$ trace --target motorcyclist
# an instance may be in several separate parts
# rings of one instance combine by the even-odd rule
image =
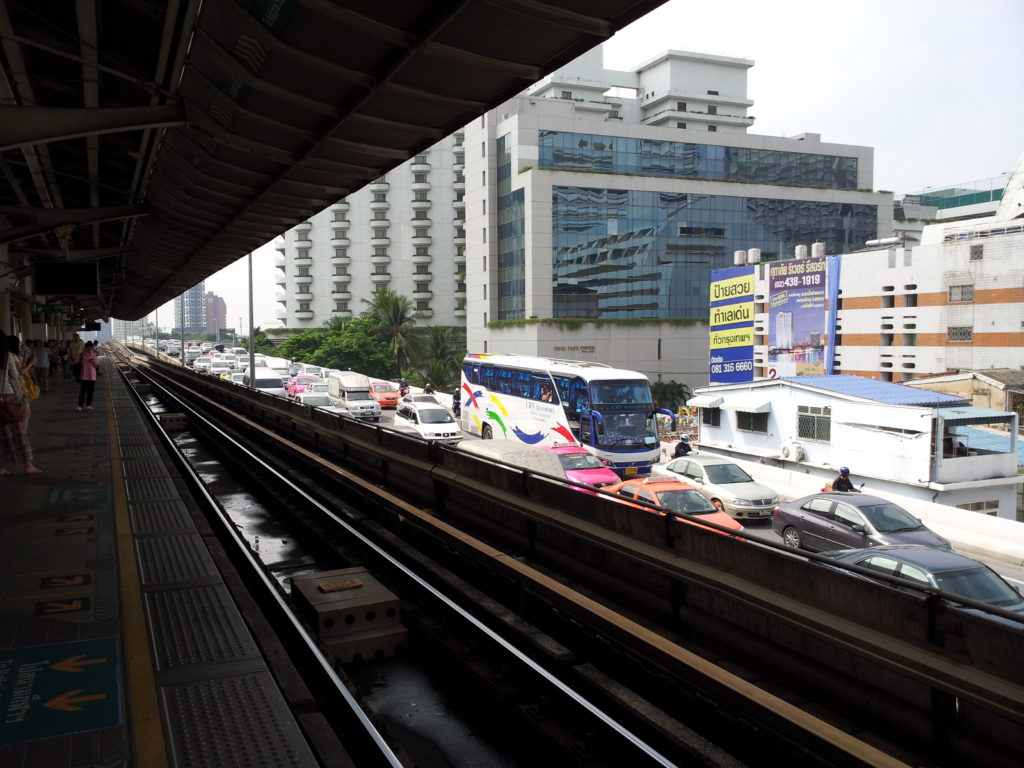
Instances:
[[[409,393],[409,385],[405,377],[401,377],[399,384],[399,388],[400,396],[403,397]]]
[[[832,483],[832,490],[838,492],[852,492],[856,490],[849,476],[850,469],[844,466],[839,469],[839,475]]]
[[[461,414],[461,388],[456,388],[452,396],[452,410],[455,418],[459,418]]]
[[[685,456],[692,452],[692,447],[686,437],[684,435],[676,445],[672,457],[677,458]]]

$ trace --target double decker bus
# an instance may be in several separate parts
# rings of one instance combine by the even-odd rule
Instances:
[[[649,380],[639,372],[613,368],[600,363],[553,359],[507,354],[471,354],[463,360],[461,379],[461,425],[464,430],[485,439],[498,438],[515,439],[530,445],[544,446],[568,442],[582,445],[621,475],[646,474],[659,457],[660,446]]]

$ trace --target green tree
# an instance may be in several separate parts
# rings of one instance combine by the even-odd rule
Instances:
[[[465,338],[458,328],[451,326],[428,326],[414,339],[411,351],[415,370],[423,379],[422,383],[431,382],[439,389],[445,390],[454,386],[458,378],[458,371],[465,353]]]
[[[291,360],[298,360],[309,363],[313,363],[312,357],[332,332],[325,328],[310,328],[288,337],[277,348],[277,354]]]
[[[308,360],[313,364],[344,370],[349,369],[363,373],[371,377],[392,380],[398,377],[398,373],[390,349],[381,334],[375,320],[370,317],[361,317],[347,321],[342,332],[330,332],[325,335],[321,344]]]
[[[369,305],[368,314],[375,319],[395,361],[398,371],[404,371],[408,362],[408,350],[417,335],[415,323],[418,318],[410,299],[388,288],[385,288],[374,293],[372,300],[365,300]]]
[[[671,379],[669,382],[660,381],[652,383],[651,388],[653,398],[659,403],[661,407],[675,411],[684,403],[692,397],[692,392],[689,386]]]

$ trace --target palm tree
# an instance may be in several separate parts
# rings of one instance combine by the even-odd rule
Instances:
[[[426,326],[417,336],[411,357],[413,364],[425,381],[429,381],[439,387],[447,387],[458,379],[458,371],[465,353],[465,339],[458,328],[451,326]]]
[[[347,318],[336,317],[332,317],[323,323],[323,326],[326,330],[334,332],[340,332],[344,331],[348,322]]]
[[[375,291],[372,300],[365,300],[369,305],[369,312],[380,325],[389,349],[395,359],[400,376],[408,360],[407,352],[416,334],[415,322],[418,318],[410,299],[388,288]]]

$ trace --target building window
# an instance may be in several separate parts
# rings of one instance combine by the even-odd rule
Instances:
[[[429,250],[427,246],[416,246],[414,254],[417,256],[429,256]]]
[[[335,302],[335,311],[349,311],[349,303],[346,301]]]
[[[430,309],[430,302],[426,298],[421,300],[417,300],[415,308],[418,310],[425,310]]]
[[[798,416],[797,433],[799,438],[819,442],[830,442],[831,422],[831,408],[826,406],[798,406]]]
[[[947,342],[973,342],[973,327],[949,327],[947,330]]]
[[[374,265],[372,274],[388,274],[388,265],[384,264],[377,264],[379,265]]]
[[[738,430],[762,433],[767,433],[768,429],[768,413],[755,413],[740,411],[736,411],[736,425]]]
[[[300,302],[298,306],[298,311],[310,311],[310,302]]]
[[[429,218],[429,212],[425,210],[415,210],[413,218],[417,220],[423,220]]]
[[[678,129],[686,129],[687,125],[685,122],[677,122],[676,125]]]
[[[719,427],[721,419],[721,408],[701,408],[701,421],[702,425],[713,427]]]
[[[417,282],[415,285],[415,292],[426,292],[430,290],[429,283],[423,282]]]
[[[418,164],[427,164],[428,160],[426,155],[416,155],[414,162]]]
[[[485,215],[487,214],[487,203],[486,199],[485,199],[481,201],[482,203],[482,214]]]
[[[297,276],[309,276],[309,267],[299,267],[297,270]]]
[[[421,227],[415,227],[414,230],[414,237],[421,238],[428,237],[428,229]]]
[[[904,297],[904,307],[918,307],[918,298],[917,294],[906,294]]]
[[[572,92],[570,91],[562,91],[561,94],[561,98],[564,99],[572,99]]]
[[[960,504],[956,505],[957,508],[970,511],[980,512],[987,515],[998,516],[999,504],[999,500],[989,500],[977,502]]]
[[[970,245],[969,258],[971,260],[983,260],[983,243],[978,245]]]
[[[717,106],[713,105],[708,105],[707,108],[707,114],[710,115],[717,115]]]
[[[385,246],[374,246],[373,249],[373,256],[388,256],[388,248]]]
[[[347,216],[345,211],[337,210],[333,210],[332,215],[333,213],[333,221],[347,221]]]
[[[334,256],[337,258],[347,258],[347,248],[334,248]]]
[[[427,183],[427,173],[415,173],[414,176],[414,183]]]
[[[296,249],[296,258],[303,259],[310,258],[310,249],[306,248]]]
[[[374,228],[373,231],[373,235],[372,235],[374,239],[383,239],[387,237],[387,230],[384,228]]]
[[[382,202],[386,201],[386,193],[382,192],[374,192],[373,195],[373,202]]]
[[[686,102],[677,102],[676,106],[676,110],[680,112],[687,112],[687,106]]]
[[[916,339],[917,335],[914,333],[910,333],[908,334],[903,334],[903,346],[916,346]]]
[[[428,198],[426,191],[415,191],[414,194],[414,201],[426,201]]]
[[[420,264],[415,266],[414,274],[429,274],[429,265],[424,264]]]
[[[486,156],[486,142],[482,140],[481,145],[481,158],[487,157]]]
[[[949,302],[972,302],[974,298],[974,289],[973,285],[958,285],[949,287]]]
[[[717,126],[715,125],[709,125],[708,127],[708,131],[711,132],[717,132]]]

